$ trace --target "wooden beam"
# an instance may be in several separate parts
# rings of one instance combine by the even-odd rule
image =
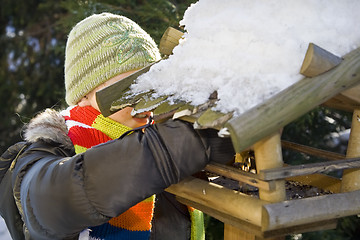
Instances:
[[[341,110],[352,112],[356,109],[360,109],[360,93],[359,95],[360,89],[360,84],[357,85],[344,91],[327,101],[323,104],[324,106]]]
[[[159,48],[160,53],[166,55],[171,55],[173,50],[179,43],[179,41],[182,37],[184,33],[172,27],[168,27],[166,31],[164,33],[160,41]]]
[[[349,159],[338,161],[324,162],[308,164],[304,164],[292,166],[285,166],[281,168],[268,169],[259,171],[258,175],[260,179],[267,181],[272,180],[283,179],[296,176],[306,175],[333,171],[360,167],[360,158],[352,158],[354,159]]]
[[[180,197],[199,204],[203,206],[215,209],[219,212],[232,216],[237,219],[241,219],[254,225],[261,226],[261,213],[262,205],[269,203],[242,193],[225,188],[221,186],[191,177],[190,177],[177,184],[170,186],[165,190]]]
[[[360,88],[360,84],[357,85],[349,89],[342,92],[341,94],[351,99],[359,104],[360,104],[360,94],[359,96]]]
[[[341,184],[341,179],[333,177],[323,174],[313,174],[309,175],[297,176],[286,178],[286,180],[291,181],[302,183],[302,184],[311,186],[316,187],[325,191],[329,191],[333,193],[338,193],[340,192]]]
[[[255,187],[269,191],[275,189],[275,183],[271,181],[264,181],[258,178],[257,174],[249,173],[233,167],[217,163],[209,163],[205,168],[205,170],[234,180],[248,184]]]
[[[264,205],[263,210],[263,220],[262,225],[263,231],[279,229],[316,222],[339,218],[347,216],[355,215],[360,213],[360,191],[355,191],[351,192],[326,195],[315,197],[299,199],[277,203]]]
[[[138,77],[144,73],[149,71],[150,67],[156,63],[151,63],[150,65],[143,68],[126,77],[120,81],[117,82],[97,92],[96,93],[96,100],[100,110],[102,114],[106,117],[107,117],[117,111],[111,111],[110,109],[113,102],[121,97],[125,90],[126,92],[130,86]]]
[[[216,207],[205,206],[196,202],[188,200],[190,199],[185,199],[177,196],[176,199],[180,202],[186,205],[191,206],[202,211],[203,212],[219,220],[225,224],[226,225],[231,225],[238,229],[240,229],[254,235],[258,236],[262,236],[263,234],[261,230],[261,226],[259,226],[249,223],[249,222],[242,219],[236,218],[233,215],[224,213],[217,210]]]
[[[245,237],[255,237],[256,240],[265,238],[266,239],[272,237],[285,236],[294,233],[300,233],[332,229],[336,228],[337,220],[333,219],[317,222],[313,222],[309,224],[300,225],[277,229],[267,230],[263,231],[260,226],[257,226],[250,223],[241,219],[235,218],[234,216],[220,212],[215,208],[208,207],[181,197],[177,197],[178,201],[186,205],[191,206],[202,211],[207,214],[225,223],[228,227],[230,225],[234,227],[229,230],[237,229],[231,232],[230,234],[239,232],[237,230],[243,231],[240,236],[244,238]],[[238,237],[231,235],[227,237]],[[244,232],[246,234],[244,237]]]
[[[289,149],[293,150],[307,154],[318,157],[323,158],[329,160],[340,160],[345,159],[346,156],[342,154],[336,153],[315,148],[308,146],[303,145],[288,141],[282,140],[281,142],[283,147]]]
[[[318,222],[313,222],[306,224],[289,227],[285,228],[270,230],[264,231],[262,232],[262,236],[266,239],[268,239],[268,237],[280,236],[284,236],[296,233],[301,233],[317,231],[321,231],[335,229],[337,226],[337,220],[335,219],[329,219],[331,220],[327,220]]]
[[[351,87],[360,82],[360,47],[345,56],[343,62],[335,68],[323,74],[313,78],[305,78],[279,93],[263,103],[251,109],[239,116],[230,120],[225,126],[230,133],[234,146],[235,152],[241,152],[263,138],[272,134],[292,121],[296,119],[337,94]]]
[[[342,93],[340,93],[322,104],[322,106],[331,108],[345,111],[349,112],[353,112],[356,109],[360,108],[360,103],[356,101],[355,101]]]

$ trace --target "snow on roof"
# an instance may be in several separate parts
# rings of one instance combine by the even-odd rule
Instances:
[[[340,57],[360,46],[360,32],[357,27],[360,20],[360,1],[346,0],[230,0],[223,1],[213,0],[200,0],[187,9],[180,24],[184,25],[186,32],[183,39],[169,58],[154,65],[149,71],[138,78],[137,83],[132,85],[132,91],[137,93],[154,89],[154,96],[170,95],[173,100],[179,99],[197,105],[201,104],[207,101],[211,93],[217,91],[219,100],[214,108],[226,113],[234,111],[235,116],[240,114],[269,98],[275,94],[303,78],[299,73],[309,42],[314,43]]]

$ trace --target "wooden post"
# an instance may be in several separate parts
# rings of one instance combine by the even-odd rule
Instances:
[[[255,158],[257,171],[274,168],[278,168],[283,166],[283,162],[282,155],[280,133],[278,132],[258,142],[254,146]],[[269,190],[259,189],[259,196],[261,200],[263,200],[274,203],[283,201],[286,199],[285,184],[284,179],[275,181],[275,190]],[[247,233],[237,228],[225,224],[224,235],[224,240],[260,240],[263,238],[257,237],[253,234]],[[280,240],[286,239],[283,237],[279,237],[270,239],[276,240]]]
[[[281,143],[281,137],[280,132],[278,132],[256,143],[254,147],[256,166],[257,171],[268,169],[277,168],[283,167],[283,163]],[[259,189],[259,196],[261,200],[263,200],[274,203],[279,202],[286,200],[285,181],[283,180],[275,180],[275,190],[267,190]],[[276,238],[270,238],[274,240],[282,240],[286,237],[278,237]]]
[[[171,55],[174,48],[179,44],[179,40],[181,39],[184,34],[184,33],[174,28],[170,27],[168,27],[166,31],[164,33],[160,41],[159,48],[160,53],[164,55]]]
[[[257,240],[258,238],[255,234],[249,233],[243,230],[226,223],[224,223],[224,240]],[[241,156],[238,152],[236,155],[236,158],[241,158]]]
[[[355,109],[353,113],[352,123],[350,136],[348,146],[346,157],[351,158],[360,157],[360,109]],[[346,169],[348,170],[344,170],[343,175],[341,189],[342,192],[346,192],[358,190],[360,189],[360,169]]]
[[[283,167],[283,163],[281,146],[280,133],[276,133],[260,141],[255,144],[254,147],[256,166],[258,172],[262,170]],[[273,203],[283,201],[286,199],[285,186],[285,180],[276,180],[275,183],[275,190],[270,191],[266,190],[259,189],[259,195],[260,199]]]
[[[258,239],[254,234],[248,233],[233,226],[229,224],[224,224],[224,240],[256,240]]]

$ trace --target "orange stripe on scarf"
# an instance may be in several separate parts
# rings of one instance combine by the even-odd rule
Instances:
[[[109,222],[112,226],[120,227],[131,231],[143,231],[150,230],[151,228],[151,222],[153,215],[154,201],[148,201],[144,201],[139,203],[128,210],[119,216],[111,219]]]

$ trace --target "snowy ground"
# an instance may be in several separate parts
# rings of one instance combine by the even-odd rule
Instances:
[[[6,225],[3,219],[1,217],[0,219],[0,240],[11,240],[11,238],[6,226]]]

